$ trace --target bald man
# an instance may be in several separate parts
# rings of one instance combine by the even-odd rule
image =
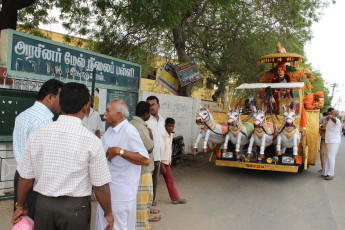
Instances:
[[[323,176],[325,180],[332,180],[334,176],[334,169],[336,156],[338,152],[340,146],[341,140],[341,124],[340,120],[336,117],[338,117],[338,112],[337,110],[333,110],[329,112],[329,114],[326,119],[328,123],[327,123],[325,135],[326,150],[324,165],[322,175]]]
[[[141,171],[141,165],[148,166],[150,162],[148,153],[142,141],[139,133],[136,128],[127,121],[129,113],[127,104],[121,100],[112,100],[107,106],[104,116],[106,121],[110,126],[103,136],[102,141],[103,147],[106,153],[108,161],[108,166],[111,176],[112,181],[110,183],[112,210],[115,222],[114,225],[114,229],[119,230],[135,229],[136,217],[136,210],[137,192]],[[104,230],[107,225],[101,206],[98,203],[96,218],[96,230]]]

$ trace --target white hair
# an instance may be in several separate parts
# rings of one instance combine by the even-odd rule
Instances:
[[[123,118],[126,119],[129,117],[129,112],[128,107],[125,101],[124,101],[120,99],[119,99],[115,105],[115,108],[117,112],[121,112]]]

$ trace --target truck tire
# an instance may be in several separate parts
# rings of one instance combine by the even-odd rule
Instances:
[[[302,165],[298,167],[298,173],[302,173],[304,170],[304,164],[302,164]]]

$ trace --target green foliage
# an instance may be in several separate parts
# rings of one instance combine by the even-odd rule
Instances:
[[[34,4],[20,11],[18,19],[24,26],[28,30],[38,27],[39,23],[47,24],[57,20],[62,20],[65,28],[74,35],[78,35],[89,40],[87,47],[92,50],[108,55],[133,61],[143,65],[143,70],[149,70],[152,66],[153,56],[158,55],[176,59],[180,62],[187,62],[193,60],[212,74],[207,76],[209,84],[217,85],[217,97],[223,93],[228,82],[256,82],[258,73],[262,70],[272,68],[266,65],[256,65],[257,59],[264,55],[275,52],[275,45],[279,40],[288,51],[303,54],[303,47],[306,41],[310,40],[312,23],[318,20],[323,8],[333,1],[329,0],[175,0],[138,0],[132,1],[94,0],[85,1],[55,0],[36,0]],[[184,95],[189,96],[193,87],[189,86],[180,91]],[[53,9],[59,9],[60,13],[56,19],[49,12]],[[65,36],[66,42],[71,40],[69,36]]]

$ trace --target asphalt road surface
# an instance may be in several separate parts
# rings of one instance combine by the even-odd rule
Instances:
[[[195,156],[189,156],[182,162],[172,169],[176,187],[181,197],[188,200],[187,204],[172,205],[170,201],[163,177],[160,177],[157,195],[157,208],[162,212],[157,215],[162,216],[162,220],[151,225],[154,230],[189,230],[218,229],[223,230],[239,229],[243,230],[278,229],[328,230],[339,229],[345,229],[345,199],[344,195],[345,187],[345,137],[342,137],[342,144],[336,160],[336,170],[334,180],[330,181],[324,180],[317,171],[320,169],[320,162],[299,174],[240,169],[224,167],[215,167],[214,162],[208,163],[209,154],[201,153]],[[12,200],[0,201],[0,229],[11,229],[10,218],[12,214]],[[94,224],[96,203],[93,202],[92,227]]]
[[[201,156],[184,162],[173,169],[175,185],[181,197],[189,200],[187,204],[171,205],[163,177],[159,182],[157,203],[161,212],[162,220],[152,225],[154,229],[177,230],[192,229],[190,230],[222,229],[226,230],[235,229],[245,230],[276,229],[288,230],[295,229],[311,230],[322,229],[328,230],[339,229],[345,229],[345,199],[344,195],[345,189],[345,137],[342,137],[342,143],[336,161],[336,170],[334,180],[330,181],[325,181],[318,171],[320,167],[320,162],[299,174],[219,167],[215,167],[214,163],[208,163],[208,155]]]

